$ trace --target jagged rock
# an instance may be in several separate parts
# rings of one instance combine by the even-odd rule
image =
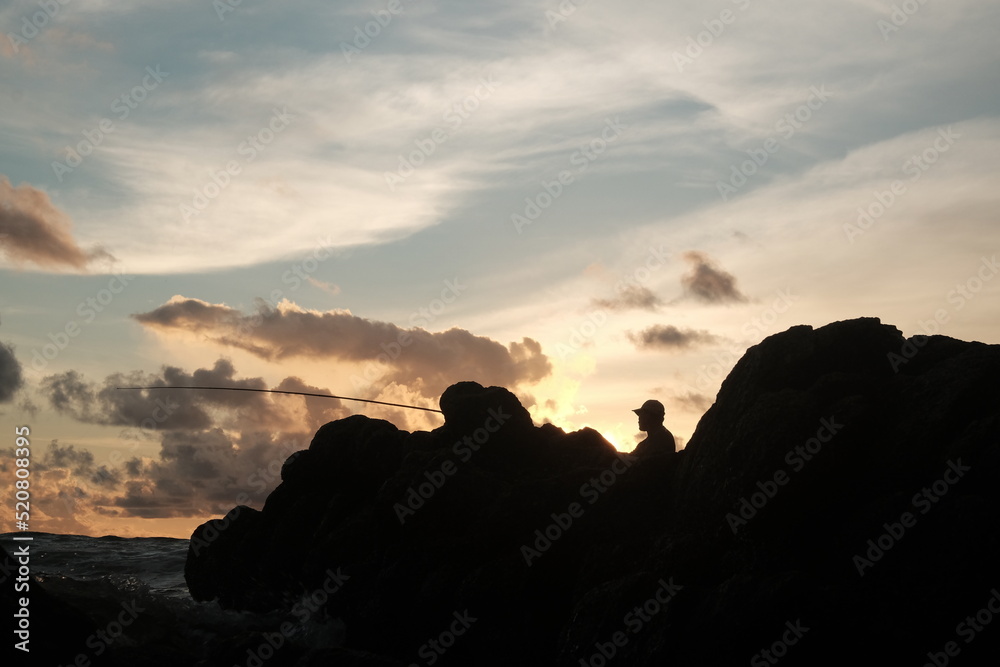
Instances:
[[[440,397],[445,425],[431,432],[406,433],[383,421],[357,416],[324,425],[308,448],[286,461],[281,482],[259,513],[246,508],[224,528],[210,521],[195,532],[186,572],[192,595],[238,608],[290,607],[341,573],[347,576],[322,602],[322,613],[339,618],[346,630],[343,649],[327,653],[370,663],[426,663],[427,643],[447,631],[454,614],[465,611],[477,619],[436,664],[578,665],[612,649],[617,665],[748,663],[798,622],[810,628],[789,650],[783,664],[917,663],[955,637],[955,625],[989,599],[1000,551],[996,520],[1000,497],[999,347],[936,336],[912,339],[871,317],[819,327],[797,326],[752,346],[729,375],[684,452],[658,460],[622,457],[593,429],[567,433],[552,425],[534,426],[518,398],[506,389],[461,381]],[[857,559],[909,510],[916,522],[866,565]],[[961,651],[971,662],[996,650],[1000,633],[984,633]],[[668,583],[675,592],[640,624],[635,613]],[[219,536],[193,552],[214,525]],[[919,495],[925,487],[941,491],[933,500]]]

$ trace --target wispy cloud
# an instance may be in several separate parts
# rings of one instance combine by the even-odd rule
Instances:
[[[613,299],[593,299],[592,303],[597,307],[615,311],[639,310],[654,311],[665,302],[647,287],[639,285],[625,285]]]
[[[306,279],[308,283],[329,294],[335,296],[340,294],[342,290],[339,285],[319,280],[311,276]]]

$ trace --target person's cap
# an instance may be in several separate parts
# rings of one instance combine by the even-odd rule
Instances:
[[[637,414],[644,413],[662,417],[665,415],[665,408],[661,402],[653,399],[650,399],[643,403],[641,407],[632,411]]]

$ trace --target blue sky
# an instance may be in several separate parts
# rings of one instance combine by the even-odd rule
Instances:
[[[506,2],[483,7],[454,2],[122,3],[66,1],[0,4],[0,266],[1,422],[32,425],[38,478],[38,528],[66,532],[182,535],[251,488],[248,478],[326,420],[361,410],[411,429],[438,425],[422,413],[287,398],[252,402],[185,402],[168,420],[140,429],[157,407],[153,396],[122,397],[99,392],[130,372],[156,382],[168,373],[275,387],[286,381],[340,394],[434,406],[443,384],[465,379],[508,384],[540,423],[597,428],[623,450],[636,445],[633,409],[652,396],[667,405],[667,425],[685,442],[735,360],[749,346],[789,326],[873,315],[909,334],[925,333],[936,316],[941,334],[996,344],[997,181],[1000,8],[986,1],[795,3],[747,0],[700,3]],[[420,337],[396,359],[377,358],[401,331]],[[69,325],[65,349],[35,362]]]

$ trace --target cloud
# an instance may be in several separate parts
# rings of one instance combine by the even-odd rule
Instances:
[[[235,505],[262,501],[280,481],[280,468],[289,455],[307,447],[317,425],[307,426],[303,421],[301,431],[266,432],[257,430],[238,432],[217,428],[192,431],[166,431],[161,434],[158,458],[135,457],[108,470],[113,483],[105,484],[103,497],[94,499],[93,505],[107,513],[144,518],[166,518],[199,516],[225,512]],[[100,475],[92,471],[86,480],[93,486]]]
[[[304,310],[285,300],[275,308],[261,303],[256,314],[247,315],[227,306],[176,296],[151,312],[132,315],[141,324],[163,331],[195,333],[223,345],[239,348],[268,360],[279,360],[292,357],[329,358],[352,362],[367,362],[364,379],[369,383],[377,378],[419,390],[426,397],[435,399],[454,382],[468,380],[511,387],[519,384],[537,382],[551,373],[551,364],[538,342],[529,338],[506,345],[459,328],[433,333],[418,327],[404,329],[391,323],[365,319],[342,310],[320,312]]]
[[[266,384],[262,378],[237,378],[235,368],[229,360],[219,359],[211,369],[201,368],[189,374],[177,367],[165,366],[158,375],[140,372],[116,373],[108,376],[100,386],[73,370],[43,378],[40,384],[41,391],[55,410],[86,423],[163,430],[203,430],[219,426],[244,429],[277,429],[301,426],[300,415],[289,414],[287,402],[276,402],[272,396],[259,392],[176,390],[125,390],[118,387],[221,386],[264,390]],[[312,398],[306,402],[306,411],[314,424],[347,415],[339,399]],[[330,393],[323,389],[306,385],[297,378],[290,377],[282,381],[278,389]]]
[[[669,350],[690,348],[698,345],[718,342],[719,338],[703,330],[681,329],[673,325],[654,325],[638,333],[629,332],[628,337],[639,349],[654,349]]]
[[[37,465],[37,469],[42,470],[57,468],[66,468],[79,475],[90,473],[93,466],[94,456],[88,451],[75,449],[74,445],[60,446],[57,440],[53,440],[42,459]]]
[[[0,403],[10,402],[16,393],[23,385],[23,377],[22,368],[20,363],[15,356],[13,347],[6,344],[0,343]]]
[[[48,528],[87,533],[89,522],[108,517],[168,518],[199,517],[225,512],[237,503],[261,502],[280,481],[280,467],[290,454],[307,447],[315,431],[323,424],[351,414],[339,399],[287,396],[252,392],[156,390],[119,392],[115,387],[130,383],[150,385],[265,387],[263,378],[239,378],[232,362],[221,358],[211,367],[188,372],[169,365],[156,374],[114,373],[98,383],[75,371],[45,377],[40,385],[42,393],[56,410],[81,422],[124,427],[111,454],[101,458],[86,449],[53,441],[37,461],[35,471],[39,476],[39,506],[44,508]],[[287,377],[275,387],[282,390],[330,393],[294,377]],[[148,456],[150,443],[158,447],[157,456]]]
[[[46,445],[36,442],[33,448],[32,467],[32,493],[33,507],[32,518],[43,525],[46,531],[70,534],[87,534],[91,524],[89,517],[94,513],[107,514],[92,504],[99,501],[103,491],[120,483],[118,473],[103,465],[95,465],[95,457],[89,450],[77,448],[74,444],[61,445],[57,439]],[[14,449],[0,450],[0,474],[13,474]]]
[[[99,246],[85,252],[72,236],[72,225],[68,217],[54,206],[46,193],[26,184],[14,188],[6,176],[0,175],[0,235],[6,255],[15,264],[33,263],[46,268],[70,268],[83,271],[94,260],[114,260],[113,256]]]
[[[698,251],[687,251],[681,256],[692,265],[691,271],[682,276],[681,281],[686,294],[699,301],[707,303],[734,303],[745,302],[750,300],[738,290],[734,276],[723,270],[716,268],[708,256]]]
[[[618,295],[611,299],[593,299],[592,302],[595,306],[615,311],[640,310],[655,311],[659,306],[663,305],[663,301],[647,287],[636,285],[626,285],[618,291]]]

